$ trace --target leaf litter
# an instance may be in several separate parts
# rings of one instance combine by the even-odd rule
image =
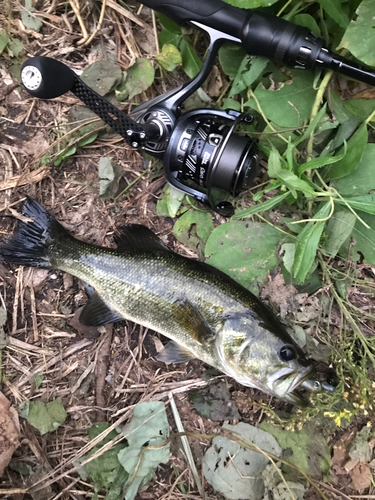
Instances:
[[[22,274],[0,267],[0,272],[6,291],[5,297],[11,322],[7,329],[12,335],[9,346],[3,354],[3,390],[15,407],[22,400],[43,404],[42,419],[37,415],[35,428],[28,425],[29,433],[14,454],[16,462],[30,466],[30,480],[25,488],[16,469],[8,468],[0,489],[24,488],[25,492],[42,484],[50,484],[34,493],[33,498],[43,498],[66,489],[68,496],[98,494],[106,479],[113,479],[108,488],[114,496],[120,489],[116,474],[117,461],[106,468],[100,464],[89,472],[99,480],[90,485],[78,483],[74,463],[106,446],[115,452],[119,426],[131,421],[131,408],[141,401],[156,398],[167,400],[170,390],[178,400],[185,430],[203,434],[217,431],[217,424],[191,411],[183,413],[187,388],[200,381],[200,363],[192,362],[187,370],[167,369],[151,359],[153,347],[147,341],[147,332],[125,323],[114,327],[104,389],[106,406],[99,411],[94,376],[105,352],[102,348],[105,333],[98,331],[96,340],[84,338],[71,323],[72,316],[85,299],[79,283],[74,280],[65,287],[62,274],[44,273],[40,280],[26,281]],[[145,169],[138,153],[129,150],[108,134],[98,137],[92,144],[82,142],[70,156],[66,155],[60,164],[37,175],[37,157],[54,139],[51,129],[64,130],[64,119],[77,101],[69,94],[53,102],[36,101],[29,115],[30,97],[16,86],[0,103],[4,117],[18,122],[4,121],[0,123],[2,135],[0,146],[11,153],[14,179],[7,178],[0,196],[0,208],[10,201],[17,207],[26,193],[38,198],[78,236],[99,244],[111,245],[113,229],[125,222],[136,222],[150,226],[172,247],[190,257],[203,252],[207,239],[214,250],[212,257],[220,258],[220,251],[215,255],[215,242],[231,233],[218,217],[198,216],[181,194],[174,193],[158,207],[164,180],[141,178],[119,202],[112,199],[99,199],[98,165],[101,157],[112,157],[114,162],[122,167],[125,181],[129,186]],[[73,42],[80,37],[80,28],[75,13],[68,7],[63,11],[70,29],[61,31],[61,24],[43,25],[41,32],[52,56],[60,58],[80,72],[103,58],[99,50],[110,51],[114,35],[119,46],[118,64],[109,65],[111,75],[118,76],[103,89],[121,88],[133,63],[149,57],[135,41],[129,21],[108,7],[100,44],[77,50]],[[268,91],[257,84],[255,95],[273,122],[300,124],[306,114],[305,103],[312,97],[313,87],[307,80],[298,82],[288,76],[288,84],[275,82]],[[242,220],[233,239],[240,242],[241,256],[255,254],[255,292],[269,280],[268,271],[280,263],[278,250],[280,242],[295,252],[295,240],[275,231],[267,222],[256,219],[257,230],[243,243],[239,228],[248,224]],[[268,289],[270,299],[283,316],[311,326],[312,334],[320,335],[321,300],[319,295],[307,299],[297,311],[292,312],[303,297],[278,278],[273,290]],[[352,233],[348,230],[339,251],[347,276],[349,292],[370,315],[374,311],[352,275],[346,258],[349,251],[357,260],[364,252],[365,262],[371,262],[374,237],[357,219]],[[157,468],[151,489],[138,493],[139,499],[161,498],[165,493],[177,498],[180,491],[196,494],[190,480],[175,481],[185,469],[185,460],[173,450],[170,464]],[[270,425],[276,428],[289,410],[272,400],[269,409],[254,392],[227,380],[229,396],[240,389],[247,404],[246,413],[239,404],[239,418],[257,424],[268,414],[272,416]],[[356,136],[357,157],[362,159],[359,168],[349,176],[334,180],[335,187],[348,198],[367,195],[371,177],[364,170],[372,165],[370,144],[360,151],[363,128]],[[36,34],[17,31],[19,24],[14,23],[10,37],[4,29],[0,29],[1,74],[9,74],[10,58],[23,58],[26,42],[29,54],[39,51]],[[367,461],[370,439],[357,446],[352,434],[346,444],[354,443],[350,450],[362,450],[359,457],[351,458],[348,453],[341,464],[340,477],[352,482],[352,488],[360,490],[367,487],[371,461]],[[286,485],[271,463],[262,474],[266,487],[263,498],[291,498],[290,492],[298,499],[307,485],[288,480]],[[154,77],[149,63],[135,65],[129,88],[124,85],[121,102],[127,107],[130,94],[135,104],[148,99],[155,94],[141,95]],[[239,47],[233,48],[226,60],[221,50],[221,60],[239,89],[245,78],[257,77],[255,62],[243,61],[244,54]],[[321,234],[321,240],[327,237],[328,251],[333,257],[344,233],[332,223]],[[194,74],[200,66],[191,43],[184,42],[180,48],[187,73]],[[209,107],[208,99],[221,92],[220,72],[214,74],[203,103],[199,99],[197,107]],[[60,396],[67,419],[56,427],[61,417],[48,416],[47,405]],[[97,432],[110,429],[107,423],[94,424],[100,414],[115,427],[102,442],[96,442],[98,434],[86,431],[97,424]],[[370,267],[362,266],[356,275],[367,284],[370,295],[374,282]],[[81,14],[89,30],[94,30],[96,14],[83,7]],[[52,13],[44,13],[52,23],[64,23],[58,3]],[[263,266],[262,255],[257,255],[257,240],[267,243],[267,263]],[[171,72],[168,89],[177,87],[185,77]],[[288,100],[294,91],[299,99],[306,89],[306,99],[301,109],[297,101],[289,105]],[[195,447],[197,464],[207,445],[201,438]],[[40,338],[35,341],[30,330],[32,317],[36,318]],[[306,436],[295,433],[292,447],[304,446]],[[171,223],[177,216],[181,222],[173,227],[183,243],[173,241]],[[271,92],[286,93],[277,106],[272,100]],[[1,230],[9,234],[12,228],[9,220],[3,219]],[[166,84],[154,80],[156,93],[163,94]],[[373,228],[373,215],[361,213],[361,217]],[[153,29],[149,28],[149,47],[156,47]],[[38,451],[45,438],[49,445],[45,454]],[[138,15],[152,25],[146,10]],[[337,217],[352,224],[345,211]],[[127,40],[118,27],[121,23],[126,27]],[[234,92],[231,104],[241,107]],[[4,17],[0,17],[0,28],[8,27]],[[296,253],[289,251],[289,269]],[[338,437],[332,430],[328,446]],[[207,498],[218,498],[208,487]],[[155,210],[169,219],[155,218]],[[361,110],[361,122],[370,114]],[[184,35],[178,27],[179,44]],[[47,431],[42,439],[38,427]],[[245,277],[249,287],[254,277]],[[267,223],[270,232],[261,232]],[[139,83],[141,73],[148,77]],[[274,477],[267,487],[267,476]],[[74,384],[67,383],[74,374]],[[357,387],[344,387],[355,392]],[[106,451],[86,466],[105,455]]]

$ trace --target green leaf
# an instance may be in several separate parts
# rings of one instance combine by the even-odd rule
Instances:
[[[199,72],[202,66],[202,62],[199,58],[194,48],[183,38],[180,44],[180,50],[182,58],[182,64],[183,68],[186,73],[190,78],[194,78]]]
[[[342,28],[345,29],[349,26],[349,19],[342,7],[340,0],[318,0],[327,14]]]
[[[76,146],[77,145],[73,145],[69,146],[61,152],[59,154],[54,161],[54,165],[57,166],[59,166],[63,161],[64,160],[70,156],[74,155],[75,154],[77,149]]]
[[[208,239],[205,249],[205,253],[207,262],[227,274],[247,288],[251,286],[254,293],[257,293],[257,282],[261,283],[267,280],[269,270],[274,268],[278,263],[278,258],[276,254],[276,250],[279,242],[283,239],[283,234],[273,227],[264,223],[245,221],[239,221],[231,220],[231,221],[220,225],[213,231]]]
[[[52,432],[58,428],[66,419],[67,415],[62,404],[61,398],[57,398],[57,399],[48,403],[45,403],[41,401],[30,401],[28,410],[27,421],[34,427],[39,430],[42,435],[48,432]]]
[[[127,73],[125,84],[125,88],[129,95],[129,99],[130,99],[144,91],[151,86],[154,80],[154,69],[150,61],[146,59],[142,58],[137,58],[133,65],[128,68]]]
[[[345,155],[345,153],[342,154],[334,157],[327,156],[315,158],[303,164],[298,167],[298,176],[302,175],[305,171],[320,168],[337,162],[343,159]]]
[[[154,473],[157,466],[161,463],[168,463],[170,446],[169,442],[163,446],[169,435],[169,426],[164,403],[160,402],[150,402],[148,403],[140,403],[134,409],[133,417],[130,423],[124,428],[123,433],[127,440],[129,445],[118,453],[118,459],[131,478],[131,482],[127,482],[124,489],[126,500],[133,500],[138,491],[139,487],[147,483]],[[145,449],[148,445],[156,447],[155,448]]]
[[[288,462],[297,466],[303,472],[313,478],[320,479],[330,471],[330,449],[327,443],[326,438],[322,432],[318,421],[310,420],[301,431],[288,431],[267,421],[262,422],[260,426],[261,428],[275,437],[278,443],[283,450],[288,451]],[[290,472],[284,465],[281,469]]]
[[[356,18],[351,21],[345,32],[339,47],[338,49],[344,48],[349,50],[355,57],[364,63],[371,66],[375,66],[375,23],[374,19],[375,5],[375,0],[363,0],[359,5],[356,11]]]
[[[44,375],[41,373],[38,372],[33,375],[33,377],[35,386],[35,390],[38,390],[42,384],[44,379]]]
[[[0,54],[1,54],[7,45],[9,41],[9,38],[6,31],[4,29],[0,29]]]
[[[342,179],[335,179],[332,184],[342,196],[351,198],[371,194],[375,189],[375,143],[367,143],[364,149],[362,158],[356,170]]]
[[[174,45],[170,44],[166,44],[162,46],[162,51],[156,57],[156,59],[161,66],[168,71],[174,71],[178,66],[182,64],[182,58],[180,53],[178,49]]]
[[[361,218],[369,227],[368,229],[359,221],[357,221],[352,233],[352,236],[354,240],[354,245],[349,245],[349,240],[346,244],[346,248],[350,250],[350,255],[354,261],[362,261],[375,266],[375,216],[360,212],[358,214]]]
[[[295,175],[292,171],[282,167],[282,163],[280,153],[273,147],[269,158],[268,171],[270,177],[277,179],[282,182],[282,184],[286,186],[295,198],[297,198],[297,191],[302,191],[306,197],[311,197],[315,196],[315,192],[313,187],[307,182],[300,178]]]
[[[336,256],[344,242],[348,239],[352,232],[357,219],[353,213],[348,211],[336,211],[329,220],[326,227],[327,241],[322,245],[322,249],[328,256],[332,257]]]
[[[10,56],[13,57],[18,57],[24,47],[23,43],[18,39],[17,38],[13,38],[9,40],[8,45],[8,51]]]
[[[107,490],[106,500],[116,500],[120,498],[121,492],[129,476],[125,469],[122,466],[118,459],[118,455],[121,450],[128,446],[127,440],[124,440],[103,453],[99,456],[78,469],[80,475],[85,481],[89,476],[94,484],[94,489],[96,493],[103,489]],[[106,444],[119,435],[116,431],[112,431],[95,446],[93,448],[88,455],[81,458],[82,462],[94,455]],[[103,421],[92,425],[87,431],[91,441],[107,429],[111,425]]]
[[[298,235],[293,269],[293,274],[298,283],[303,283],[313,264],[315,258],[321,235],[324,229],[325,221],[310,221]],[[323,219],[327,217],[331,208],[330,202],[326,202],[320,210],[315,214],[314,219]]]
[[[290,197],[290,192],[286,192],[275,196],[266,201],[237,212],[232,216],[232,219],[238,219],[245,218],[257,213],[274,209],[282,203],[286,198]]]
[[[111,92],[122,80],[122,72],[120,67],[112,61],[106,60],[101,60],[94,63],[85,68],[80,77],[85,83],[101,96],[104,96]]]
[[[293,22],[296,24],[307,28],[317,36],[321,36],[321,32],[319,27],[317,23],[313,17],[309,14],[302,13],[295,16],[294,15]]]
[[[212,445],[206,452],[203,459],[203,471],[206,478],[213,488],[229,499],[237,499],[262,500],[264,492],[264,483],[260,475],[269,461],[267,456],[257,452],[249,450],[241,446],[237,443],[222,436],[213,438]],[[274,438],[268,433],[248,424],[242,422],[236,425],[225,425],[224,427],[238,434],[260,448],[260,449],[277,456],[281,456],[281,449]],[[231,457],[230,461],[227,457]]]
[[[325,176],[331,179],[336,179],[347,176],[357,168],[361,161],[368,139],[367,124],[363,123],[352,136],[347,143],[347,149],[345,146],[340,150],[339,155],[344,154],[344,157],[333,165],[327,168]],[[346,148],[346,155],[345,153]]]
[[[218,381],[211,384],[207,388],[193,390],[188,393],[188,397],[189,401],[199,414],[206,418],[217,421],[232,420],[234,419],[239,420],[240,417],[237,409],[231,397],[231,394],[226,384],[222,381]]]
[[[262,7],[267,7],[272,5],[278,1],[279,0],[225,0],[226,3],[245,9],[252,9]]]
[[[314,102],[316,94],[313,85],[313,75],[306,73],[298,73],[290,84],[285,82],[279,90],[265,90],[262,85],[258,86],[254,93],[259,103],[261,109],[269,120],[281,127],[295,128],[303,125],[310,115],[312,106]],[[244,104],[258,110],[257,103],[252,98]]]
[[[222,69],[226,75],[233,79],[235,78],[245,58],[249,58],[246,52],[241,46],[230,44],[226,44],[220,48],[218,53],[219,59],[220,64]]]
[[[42,23],[38,18],[32,15],[32,12],[35,12],[35,8],[32,7],[32,1],[30,0],[25,0],[25,7],[22,8],[21,15],[21,19],[26,28],[34,30],[38,32],[41,28],[43,24]]]
[[[175,217],[182,203],[185,194],[169,185],[165,185],[161,199],[158,200],[156,210],[158,216],[165,217]]]
[[[225,110],[226,109],[231,109],[239,111],[241,111],[241,104],[233,99],[229,98],[224,98],[222,102],[222,104],[221,108]]]
[[[337,203],[343,205],[348,204],[351,208],[365,212],[369,214],[375,215],[375,194],[369,194],[371,195],[366,195],[349,198],[343,198],[343,200],[337,199]]]
[[[84,137],[77,142],[77,146],[79,147],[83,147],[94,142],[98,136],[98,132],[94,132],[94,133],[88,135]]]
[[[181,34],[181,27],[172,21],[166,16],[158,12],[157,16],[160,22],[165,29],[171,33],[176,34]]]
[[[230,91],[229,96],[230,97],[241,92],[251,86],[254,81],[258,79],[263,72],[269,61],[265,58],[259,57],[252,57],[247,54],[242,61],[238,71],[236,75]]]
[[[212,220],[212,216],[210,212],[194,211],[186,211],[177,221],[174,226],[173,231],[174,236],[181,242],[189,248],[198,253],[203,255],[204,246],[209,236],[214,229],[214,226]]]
[[[113,163],[111,157],[101,157],[99,161],[98,172],[100,189],[99,190],[99,196],[104,199],[114,198],[114,197],[118,191],[119,185],[120,180],[123,175],[123,169],[119,164]]]

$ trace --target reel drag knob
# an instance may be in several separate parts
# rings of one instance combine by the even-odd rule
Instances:
[[[36,56],[27,60],[23,65],[21,69],[21,80],[26,90],[34,97],[45,99],[51,99],[62,95],[69,91],[73,88],[76,78],[75,73],[66,65],[52,58],[40,56]]]

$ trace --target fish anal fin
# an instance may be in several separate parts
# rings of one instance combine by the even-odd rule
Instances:
[[[195,358],[192,352],[173,341],[169,341],[164,348],[156,357],[157,360],[163,362],[167,364],[172,363],[183,363]]]
[[[97,293],[95,292],[83,308],[79,318],[80,323],[87,326],[100,326],[120,321],[124,319],[111,309],[109,307]]]
[[[195,340],[200,344],[202,344],[207,340],[213,337],[214,333],[207,321],[196,306],[187,300],[174,302],[172,309],[172,313],[175,321]]]
[[[114,238],[118,250],[156,250],[171,251],[154,232],[145,226],[136,224],[127,224],[119,229]]]

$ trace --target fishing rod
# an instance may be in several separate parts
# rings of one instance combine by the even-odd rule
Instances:
[[[223,216],[231,216],[234,211],[232,204],[224,200],[228,191],[233,197],[251,185],[258,171],[258,153],[255,139],[237,133],[239,125],[253,122],[252,115],[232,110],[195,109],[186,113],[181,112],[182,103],[199,88],[208,76],[221,45],[228,42],[242,45],[249,55],[265,57],[292,68],[309,70],[328,69],[368,84],[375,86],[375,72],[369,68],[357,64],[336,54],[324,46],[324,41],[306,28],[257,10],[244,10],[227,4],[220,0],[143,0],[143,4],[165,15],[178,24],[190,23],[209,35],[209,47],[201,70],[196,77],[186,84],[142,104],[130,116],[117,108],[84,83],[68,66],[54,59],[38,56],[29,59],[22,65],[21,76],[22,82],[28,92],[33,96],[44,99],[54,98],[70,91],[114,130],[133,148],[142,149],[154,157],[163,159],[165,176],[169,184],[201,201]]]

